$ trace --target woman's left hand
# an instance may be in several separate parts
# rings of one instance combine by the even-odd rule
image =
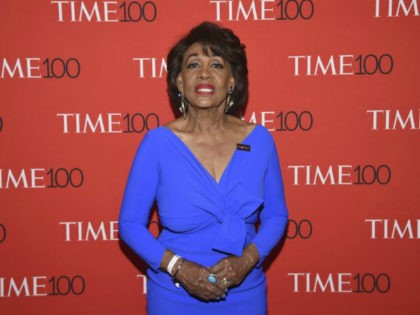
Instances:
[[[240,284],[249,273],[254,267],[257,263],[259,259],[259,255],[258,251],[254,245],[250,244],[243,252],[243,256],[229,256],[222,259],[216,264],[210,268],[210,273],[214,274],[217,279],[218,285],[224,289]]]

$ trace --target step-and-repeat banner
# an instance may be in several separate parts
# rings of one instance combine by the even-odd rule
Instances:
[[[246,45],[249,62],[250,98],[243,119],[266,126],[274,136],[280,156],[290,217],[287,234],[266,262],[270,315],[334,314],[419,314],[420,252],[419,180],[420,80],[420,0],[199,0],[101,1],[1,0],[0,7],[0,313],[5,314],[145,314],[146,266],[119,238],[117,219],[127,175],[137,146],[147,131],[173,120],[166,90],[166,56],[170,47],[192,27],[203,21],[211,21],[232,29]],[[149,227],[158,234],[159,224],[155,213]]]

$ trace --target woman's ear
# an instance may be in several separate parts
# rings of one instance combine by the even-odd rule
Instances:
[[[235,87],[235,81],[233,77],[231,77],[231,79],[229,81],[229,86],[231,91],[233,91]]]
[[[176,81],[177,85],[177,87],[180,93],[183,94],[184,94],[183,91],[184,91],[183,88],[183,80],[181,76],[181,74],[179,74]]]

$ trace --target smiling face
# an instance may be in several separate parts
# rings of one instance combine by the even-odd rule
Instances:
[[[179,90],[185,97],[188,101],[191,107],[201,109],[215,108],[225,104],[226,99],[229,89],[233,89],[234,85],[234,80],[231,69],[230,64],[219,56],[214,56],[210,49],[204,50],[200,43],[193,43],[186,51],[183,56],[182,68],[177,78],[177,86]]]

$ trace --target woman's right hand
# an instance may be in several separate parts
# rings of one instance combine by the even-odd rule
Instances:
[[[224,297],[225,291],[220,287],[216,284],[212,283],[208,281],[209,269],[196,263],[186,260],[182,266],[182,267],[177,273],[175,279],[191,294],[205,301],[216,300]]]

